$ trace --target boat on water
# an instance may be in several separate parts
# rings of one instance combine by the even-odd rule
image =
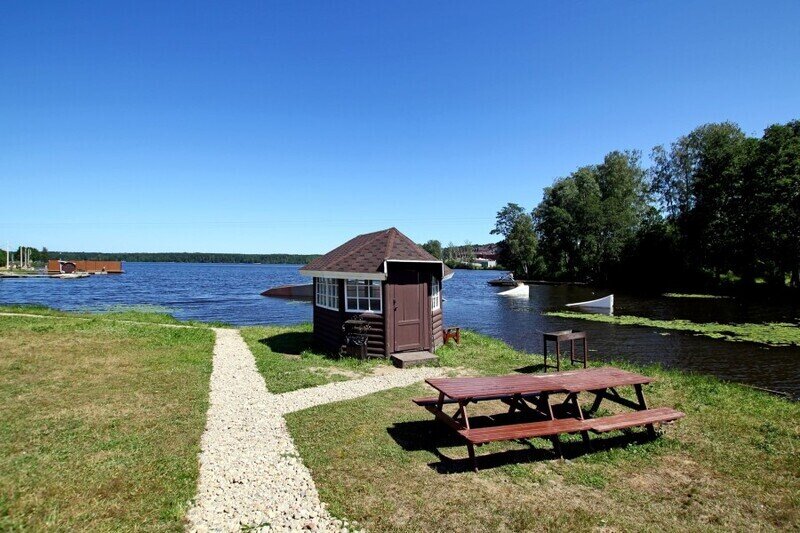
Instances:
[[[518,281],[514,279],[513,274],[509,274],[506,275],[499,278],[488,281],[487,283],[492,286],[502,286],[515,287],[519,285]]]
[[[64,279],[76,279],[87,278],[91,275],[87,272],[73,272],[71,273],[66,273],[58,274],[49,276],[53,278]]]
[[[592,300],[580,302],[566,304],[567,307],[578,307],[598,309],[613,309],[614,301],[614,295],[612,294],[604,297]]]
[[[261,293],[262,296],[297,299],[313,299],[313,284],[300,284],[298,285],[285,285],[271,288]]]

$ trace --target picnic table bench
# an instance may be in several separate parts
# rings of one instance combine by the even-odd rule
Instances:
[[[474,448],[490,442],[536,438],[550,438],[558,456],[562,457],[559,435],[580,433],[586,446],[590,446],[588,432],[599,433],[641,426],[645,426],[651,436],[655,436],[654,425],[673,421],[683,417],[684,413],[667,407],[648,409],[641,387],[653,381],[650,377],[611,367],[602,367],[549,374],[537,375],[523,374],[493,377],[432,378],[425,381],[439,392],[438,396],[413,399],[414,403],[425,408],[464,439],[474,471],[478,469]],[[467,411],[468,404],[484,401],[499,401],[508,406],[507,415],[518,415],[512,423],[498,422],[500,416],[492,417],[494,424],[474,428]],[[609,416],[594,417],[604,399],[634,410]],[[585,392],[594,394],[596,400],[585,413],[578,401],[579,394]],[[636,396],[636,402],[619,395],[616,388],[633,386]],[[552,394],[564,394],[565,398],[554,406],[551,400]],[[457,404],[457,411],[452,415],[445,412],[444,406]]]

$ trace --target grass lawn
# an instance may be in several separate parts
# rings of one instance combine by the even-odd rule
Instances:
[[[782,346],[791,345],[800,346],[800,325],[788,323],[771,323],[755,324],[751,323],[737,324],[698,323],[683,319],[667,320],[658,320],[642,317],[622,315],[615,316],[567,311],[558,312],[545,312],[546,315],[562,318],[587,320],[622,325],[630,325],[691,332],[701,335],[722,340],[739,342],[746,341],[775,346]]]
[[[427,412],[411,403],[410,398],[432,392],[422,385],[382,392],[360,399],[321,406],[288,415],[286,420],[305,463],[310,467],[321,496],[335,515],[357,521],[370,530],[431,531],[574,530],[733,530],[797,529],[800,525],[800,404],[715,379],[651,367],[631,368],[659,378],[644,389],[651,406],[672,406],[687,413],[687,418],[665,428],[661,438],[647,442],[641,429],[592,437],[596,452],[584,455],[579,437],[571,437],[564,448],[567,461],[554,460],[550,441],[536,438],[532,443],[497,443],[477,449],[482,470],[476,474],[469,471],[465,446]],[[449,346],[438,351],[443,364],[469,372],[493,374],[535,370],[542,357],[518,352],[499,341],[466,331],[461,346]],[[486,402],[481,409],[504,409]]]
[[[201,328],[220,327],[230,327],[222,322],[208,322],[184,321],[177,319],[160,308],[153,306],[120,306],[104,312],[80,311],[63,311],[43,306],[33,305],[0,305],[0,313],[6,313],[27,314],[50,317],[94,320],[92,321],[138,322],[158,324],[181,325]]]
[[[195,491],[198,470],[197,457],[208,404],[208,389],[214,333],[207,329],[168,328],[156,325],[129,323],[118,319],[151,322],[169,321],[164,316],[100,315],[72,318],[63,313],[49,312],[67,319],[0,317],[0,530],[182,530],[184,513]],[[5,308],[1,311],[31,312],[31,308]]]
[[[312,347],[312,329],[310,324],[288,327],[274,326],[245,327],[241,329],[241,334],[254,355],[258,369],[264,378],[269,392],[282,393],[329,383],[363,377],[371,373],[376,367],[389,365],[387,361],[380,359],[361,360],[349,357],[338,359],[315,352]]]

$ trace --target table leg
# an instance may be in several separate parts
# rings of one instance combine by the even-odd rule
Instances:
[[[475,454],[474,445],[471,443],[467,443],[468,453],[472,466],[474,472],[478,473],[478,467],[476,458]]]
[[[636,384],[634,386],[638,402],[639,402],[639,410],[647,410],[647,405],[643,393],[641,384]],[[656,438],[656,434],[655,429],[653,424],[648,424],[646,427],[650,438]]]
[[[597,412],[600,406],[602,401],[605,397],[606,389],[602,389],[604,390],[589,391],[597,395],[593,403],[588,412],[593,415]]]
[[[543,343],[543,351],[544,367],[544,371],[547,372],[548,371],[547,360],[547,346],[548,344],[546,338]]]
[[[556,341],[556,366],[557,372],[560,372],[560,346],[560,342]]]
[[[585,420],[583,413],[578,400],[578,395],[577,393],[572,396],[578,417],[581,421]],[[581,435],[584,445],[588,451],[592,451],[591,443],[589,438],[588,431],[584,430],[585,431],[581,431]]]
[[[545,403],[547,409],[545,412],[549,417],[550,420],[555,420],[554,415],[551,403],[550,402],[549,396],[547,393],[543,393],[540,398],[540,402]],[[552,435],[551,440],[555,452],[559,459],[563,459],[563,454],[562,449],[560,444],[560,440],[558,435]]]
[[[586,368],[588,367],[588,346],[587,342],[588,342],[586,337],[585,336],[583,340],[584,356],[583,367]]]
[[[465,429],[469,430],[470,429],[470,425],[467,412],[467,408],[466,407],[469,402],[468,399],[467,401],[459,402],[460,405],[460,409],[462,413],[462,417],[465,428]]]

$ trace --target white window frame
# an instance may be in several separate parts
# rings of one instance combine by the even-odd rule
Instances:
[[[441,307],[441,285],[439,281],[435,276],[431,276],[430,290],[431,306],[431,311],[439,310]]]
[[[318,277],[315,286],[315,303],[318,307],[335,311],[339,310],[339,289],[338,279],[322,277]]]
[[[383,289],[382,282],[378,280],[346,279],[344,295],[345,301],[346,311],[354,313],[365,313],[382,314],[383,310]],[[366,287],[367,291],[366,296],[358,296],[358,287]],[[351,297],[348,289],[352,287],[356,289],[356,297]],[[378,301],[379,309],[372,309],[372,302],[377,299]],[[356,299],[356,308],[351,307],[350,303],[352,299]],[[366,302],[366,307],[362,307],[362,302]],[[374,293],[377,292],[377,298]]]

